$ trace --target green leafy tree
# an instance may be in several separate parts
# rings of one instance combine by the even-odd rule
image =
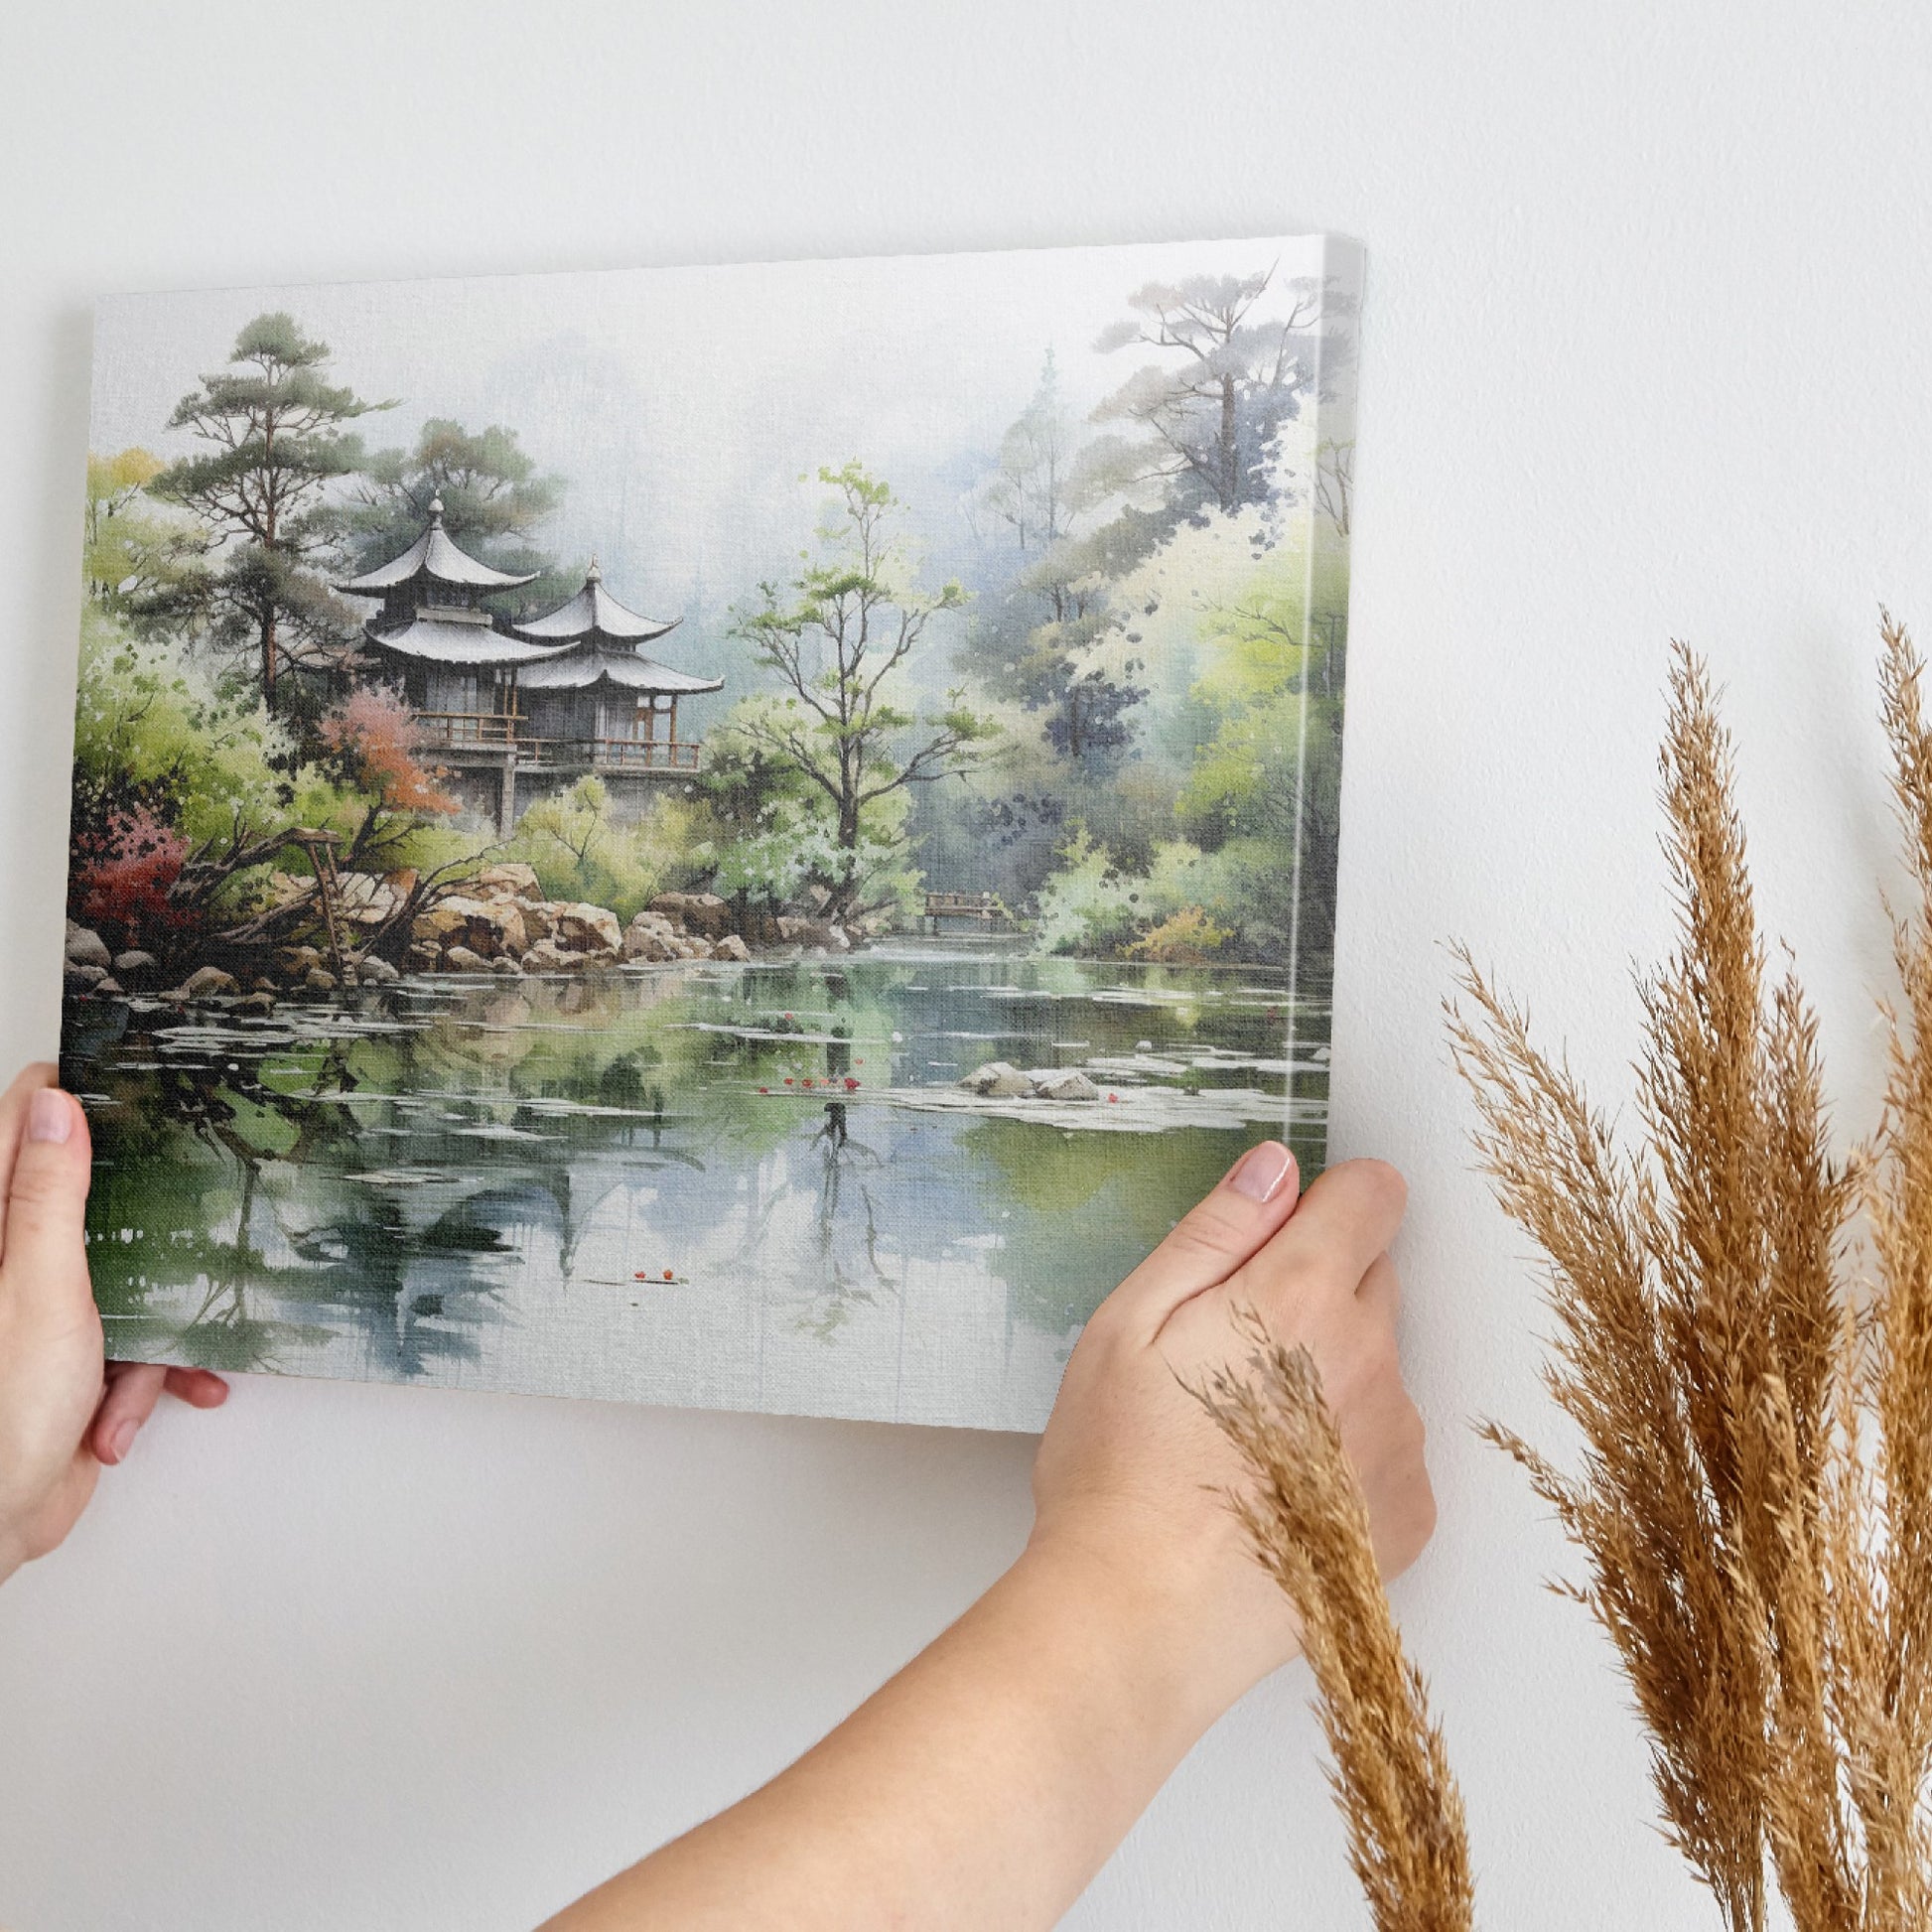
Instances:
[[[780,688],[774,703],[740,707],[733,722],[744,740],[823,794],[832,818],[831,856],[820,880],[833,917],[863,909],[863,852],[885,804],[907,790],[977,769],[994,751],[998,731],[952,691],[937,715],[922,715],[909,707],[906,670],[935,616],[961,608],[967,599],[957,582],[929,594],[918,589],[909,562],[890,532],[897,503],[888,485],[854,462],[818,473],[835,493],[819,535],[820,551],[787,586],[763,585],[761,608],[738,620],[732,633],[752,646],[759,666],[774,675]]]
[[[206,577],[207,536],[192,520],[163,509],[147,491],[166,467],[146,449],[130,448],[111,455],[88,455],[82,576],[90,603],[146,635],[193,620],[199,611]]]
[[[279,312],[257,316],[238,335],[226,368],[210,373],[176,406],[168,428],[189,431],[205,448],[170,465],[149,484],[156,494],[196,511],[225,551],[207,587],[216,642],[253,647],[264,705],[275,712],[284,667],[335,669],[355,629],[354,612],[332,594],[315,567],[341,536],[342,517],[328,497],[331,484],[361,467],[362,445],[345,426],[387,403],[370,403],[326,379],[329,345],[303,334],[293,317]]]
[[[565,489],[561,478],[540,473],[513,430],[496,424],[474,433],[452,419],[426,421],[413,448],[377,451],[364,466],[344,517],[359,569],[373,568],[404,551],[421,534],[433,500],[442,500],[445,530],[465,550],[496,568],[512,574],[538,573],[535,581],[500,600],[512,621],[557,603],[578,587],[559,571],[554,557],[535,543],[535,531],[557,511]]]
[[[258,861],[262,830],[285,824],[290,789],[280,769],[287,740],[253,693],[226,693],[205,665],[186,663],[171,645],[133,635],[120,621],[90,603],[82,612],[71,790],[69,913],[112,932],[116,942],[169,948],[173,935],[198,926],[235,870]]]
[[[103,821],[118,809],[139,806],[200,843],[215,838],[236,823],[259,827],[276,819],[288,803],[289,787],[279,768],[287,738],[251,694],[224,693],[205,665],[186,660],[170,646],[136,637],[108,614],[87,608],[82,615],[75,721],[73,808],[76,828]]]
[[[757,711],[773,709],[780,702],[768,693],[741,701],[708,736],[701,783],[720,830],[719,861],[713,888],[747,906],[758,904],[770,911],[782,911],[832,860],[831,813],[827,796],[788,759],[768,748],[782,721],[773,717],[756,737],[741,728]]]
[[[1140,883],[1124,876],[1105,850],[1081,825],[1060,850],[1060,864],[1039,896],[1036,940],[1045,951],[1105,955],[1121,950],[1136,936]]]
[[[402,708],[380,692],[360,691],[321,720],[316,757],[294,773],[288,720],[269,717],[258,690],[220,675],[205,655],[132,633],[123,621],[89,605],[82,612],[72,778],[70,912],[127,940],[183,956],[254,907],[271,864],[289,864],[286,834],[300,824],[339,832],[345,869],[429,868],[476,852],[477,839],[443,824],[456,805],[415,760]]]
[[[1080,428],[1061,391],[1054,357],[1048,352],[1033,397],[1002,438],[997,465],[967,498],[966,514],[978,548],[973,616],[956,663],[975,688],[999,709],[1009,732],[1008,756],[965,786],[929,790],[920,797],[913,826],[932,879],[958,890],[993,891],[1016,906],[1027,905],[1059,862],[1069,825],[1102,820],[1124,757],[1139,732],[1146,693],[1144,664],[1125,640],[1130,614],[1119,596],[1120,579],[1137,564],[1141,547],[1133,515],[1097,494]]]
[[[1223,897],[1219,905],[1242,928],[1251,957],[1284,958],[1293,945],[1317,958],[1332,946],[1334,870],[1338,849],[1345,631],[1341,559],[1317,551],[1311,585],[1304,557],[1284,547],[1259,567],[1245,595],[1207,614],[1199,633],[1206,663],[1193,695],[1214,723],[1176,803],[1176,825],[1214,859]],[[1300,851],[1299,867],[1283,859]]]
[[[876,801],[862,813],[858,840],[847,847],[838,842],[836,813],[826,791],[803,774],[791,760],[769,750],[769,740],[783,729],[782,701],[766,692],[742,701],[707,739],[704,786],[721,836],[711,888],[743,903],[774,912],[827,894],[830,882],[849,881],[851,904],[872,911],[896,905],[910,913],[919,878],[911,866],[905,828],[912,795],[905,787]]]
[[[1224,958],[1280,963],[1296,955],[1316,970],[1332,949],[1333,876],[1339,829],[1346,560],[1337,550],[1299,534],[1267,554],[1188,623],[1198,671],[1186,693],[1185,711],[1162,727],[1168,737],[1184,730],[1186,759],[1157,774],[1150,759],[1125,769],[1107,794],[1068,790],[1066,822],[1072,829],[1035,899],[1040,941],[1047,949],[1181,964]],[[1156,784],[1141,806],[1166,802],[1157,814],[1136,807],[1136,778]]]

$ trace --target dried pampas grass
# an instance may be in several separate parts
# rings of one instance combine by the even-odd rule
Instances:
[[[1762,1932],[1776,1891],[1798,1932],[1900,1932],[1932,1925],[1932,750],[1918,657],[1901,625],[1882,617],[1881,710],[1913,895],[1893,926],[1903,1008],[1889,1010],[1888,1087],[1876,1133],[1844,1161],[1831,1151],[1815,1019],[1792,972],[1772,974],[1755,915],[1725,735],[1703,664],[1679,646],[1660,772],[1679,938],[1659,973],[1639,983],[1646,1035],[1637,1070],[1638,1134],[1621,1142],[1565,1063],[1536,1046],[1525,1016],[1459,951],[1460,1002],[1448,1008],[1452,1050],[1478,1104],[1477,1153],[1503,1206],[1545,1255],[1554,1324],[1547,1386],[1582,1434],[1582,1455],[1568,1468],[1497,1424],[1483,1432],[1519,1462],[1586,1560],[1585,1582],[1557,1587],[1589,1609],[1613,1643],[1650,1740],[1653,1778],[1668,1835],[1711,1891],[1729,1932]],[[1355,1865],[1380,1928],[1467,1927],[1471,1892],[1461,1805],[1419,1676],[1402,1654],[1375,1569],[1366,1513],[1305,1352],[1286,1350],[1255,1327],[1248,1376],[1230,1369],[1200,1392],[1253,1478],[1233,1500],[1261,1561],[1301,1611]]]
[[[1419,1674],[1403,1653],[1374,1558],[1366,1502],[1321,1396],[1318,1374],[1307,1350],[1285,1348],[1249,1313],[1241,1323],[1254,1345],[1247,1377],[1231,1370],[1215,1374],[1198,1396],[1247,1464],[1254,1483],[1229,1497],[1259,1560],[1297,1607],[1318,1693],[1318,1713],[1332,1758],[1330,1781],[1347,1824],[1351,1861],[1379,1932],[1469,1932],[1473,1889],[1461,1801]]]
[[[1726,740],[1702,663],[1679,647],[1661,774],[1680,937],[1663,970],[1640,986],[1647,1027],[1637,1077],[1641,1139],[1621,1148],[1564,1063],[1534,1046],[1525,1018],[1460,954],[1464,1009],[1449,1011],[1454,1053],[1479,1105],[1476,1149],[1503,1205],[1546,1255],[1555,1327],[1548,1387],[1585,1439],[1580,1468],[1565,1470],[1505,1428],[1485,1432],[1518,1460],[1587,1562],[1587,1582],[1571,1590],[1610,1635],[1650,1736],[1653,1774],[1669,1836],[1714,1893],[1732,1932],[1758,1932],[1773,1881],[1801,1932],[1925,1926],[1932,1895],[1923,1804],[1932,1747],[1932,744],[1920,702],[1920,664],[1902,627],[1885,617],[1880,690],[1916,902],[1894,928],[1908,1017],[1891,1017],[1889,1091],[1875,1141],[1842,1164],[1830,1152],[1814,1018],[1792,973],[1771,980],[1753,906]],[[1848,1229],[1859,1204],[1867,1211],[1874,1268],[1863,1314],[1856,1311]]]

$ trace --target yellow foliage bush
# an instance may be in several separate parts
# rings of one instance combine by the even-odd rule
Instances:
[[[1127,956],[1167,965],[1201,965],[1226,945],[1233,931],[1214,922],[1199,905],[1184,906],[1124,949]]]

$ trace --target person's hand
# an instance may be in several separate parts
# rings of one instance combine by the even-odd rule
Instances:
[[[1280,1341],[1307,1343],[1366,1490],[1384,1572],[1393,1574],[1419,1553],[1434,1525],[1420,1420],[1401,1383],[1394,1349],[1395,1273],[1386,1253],[1404,1208],[1401,1177],[1380,1163],[1348,1163],[1322,1175],[1300,1202],[1287,1150],[1257,1147],[1101,1307],[1077,1343],[1035,1464],[1035,1529],[1021,1557],[957,1621],[799,1762],[741,1803],[621,1874],[551,1922],[556,1932],[615,1932],[621,1927],[1047,1926],[1055,1924],[1167,1776],[1228,1705],[1297,1649],[1295,1617],[1253,1556],[1222,1493],[1243,1480],[1237,1455],[1187,1388],[1253,1351],[1231,1316],[1252,1308]]]
[[[223,1379],[206,1370],[103,1362],[102,1328],[92,1297],[82,1230],[91,1159],[87,1126],[80,1105],[54,1085],[54,1067],[29,1066],[0,1099],[0,1578],[61,1544],[89,1499],[101,1466],[121,1462],[165,1388],[197,1408],[215,1408],[228,1394]]]
[[[1272,1142],[1253,1149],[1098,1310],[1076,1344],[1035,1465],[1036,1522],[1028,1557],[1067,1567],[1091,1589],[1143,1607],[1188,1658],[1202,1704],[1215,1713],[1297,1652],[1297,1622],[1283,1594],[1255,1561],[1223,1494],[1244,1481],[1238,1457],[1190,1391],[1224,1365],[1240,1371],[1252,1348],[1231,1317],[1252,1309],[1279,1341],[1308,1346],[1321,1374],[1323,1393],[1366,1493],[1383,1575],[1393,1577],[1418,1556],[1435,1527],[1435,1505],[1423,1457],[1424,1425],[1401,1380],[1394,1336],[1399,1281],[1387,1251],[1401,1221],[1407,1190],[1397,1171],[1377,1161],[1348,1162],[1325,1171],[1298,1200],[1298,1173],[1288,1150]]]

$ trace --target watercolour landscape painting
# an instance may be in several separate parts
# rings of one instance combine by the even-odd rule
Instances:
[[[97,310],[62,1052],[96,1139],[89,1253],[112,1354],[216,1367],[989,1428],[1038,1429],[1090,1311],[1250,1142],[1284,1132],[1311,1173],[1325,1146],[1360,252],[1324,237],[129,297]]]

